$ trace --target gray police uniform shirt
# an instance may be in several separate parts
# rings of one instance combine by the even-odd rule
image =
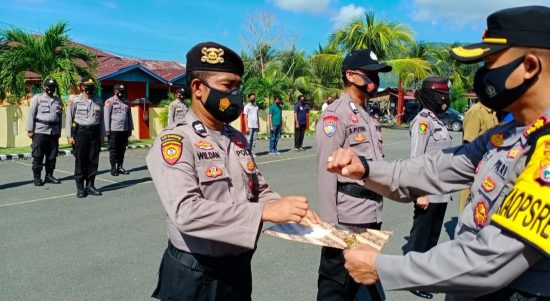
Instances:
[[[102,123],[103,113],[103,104],[101,100],[95,97],[92,99],[86,98],[84,95],[80,94],[72,97],[69,101],[67,107],[68,107],[66,117],[66,136],[71,138],[71,127],[73,122],[79,125],[86,126],[99,125],[100,131],[100,137],[105,137],[105,129],[103,121]]]
[[[171,102],[169,106],[168,121],[168,125],[175,125],[183,121],[184,118],[188,111],[188,108],[183,101],[177,99],[172,102]]]
[[[525,168],[527,154],[531,147],[526,143],[533,126],[520,126],[515,121],[491,129],[470,143],[413,159],[401,161],[388,162],[380,161],[370,163],[370,176],[365,182],[366,187],[392,199],[403,202],[422,195],[450,193],[471,187],[471,195],[456,227],[454,240],[440,244],[425,253],[411,252],[404,256],[397,256],[381,254],[377,259],[377,271],[384,288],[389,290],[417,288],[435,292],[448,292],[448,300],[466,300],[451,294],[474,297],[490,293],[504,287],[509,287],[537,295],[550,296],[550,258],[538,249],[513,234],[494,225],[491,220],[514,185],[519,175]],[[532,223],[538,219],[532,218],[526,226],[539,231],[546,229]],[[546,110],[544,119],[549,120],[550,110]],[[550,138],[547,142],[547,153],[550,154]],[[549,175],[545,173],[545,180],[550,182]],[[536,234],[543,237],[543,232]]]
[[[439,119],[438,119],[434,113],[427,109],[423,109],[413,120],[410,124],[411,148],[411,158],[415,158],[425,154],[435,154],[443,149],[451,147],[452,139],[445,124]],[[446,194],[444,195],[429,195],[428,199],[430,203],[444,203],[452,200],[451,194]]]
[[[189,111],[182,124],[169,126],[160,133],[146,159],[147,165],[158,194],[167,214],[168,236],[173,245],[178,249],[192,253],[218,257],[238,255],[255,248],[261,225],[261,219],[265,202],[281,198],[273,192],[258,169],[253,156],[247,148],[246,138],[238,131],[227,125],[220,131],[208,130],[193,112]]]
[[[33,96],[29,110],[29,116],[27,120],[26,129],[27,131],[39,134],[60,135],[62,123],[61,118],[61,106],[60,99],[55,96],[52,98],[46,93],[41,93]]]
[[[318,200],[320,208],[320,215],[323,220],[330,223],[350,223],[354,224],[377,223],[382,222],[382,199],[374,200],[353,197],[337,191],[337,183],[355,183],[363,186],[363,181],[352,180],[326,171],[326,162],[331,153],[341,147],[353,149],[356,153],[371,161],[377,161],[383,158],[380,128],[361,106],[356,106],[348,94],[342,94],[339,100],[334,102],[323,111],[316,125],[316,140],[318,171]]]
[[[107,132],[114,131],[133,131],[133,122],[132,117],[131,108],[127,100],[118,98],[116,95],[105,101],[104,114],[104,125]]]

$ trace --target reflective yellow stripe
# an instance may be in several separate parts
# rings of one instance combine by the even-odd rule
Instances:
[[[505,44],[507,43],[507,39],[505,38],[484,38],[482,41],[486,43],[501,44]]]
[[[505,199],[496,213],[492,215],[492,221],[498,226],[509,231],[515,236],[530,244],[540,250],[548,256],[550,256],[550,184],[544,173],[547,167],[550,154],[550,135],[545,135],[538,139],[533,155],[529,163],[516,182],[512,190]]]

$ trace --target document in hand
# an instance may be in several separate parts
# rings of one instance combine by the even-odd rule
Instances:
[[[339,225],[333,225],[328,223],[322,222],[318,224],[314,224],[305,218],[300,224],[294,223],[276,224],[262,231],[266,234],[280,238],[305,243],[335,248],[341,249],[350,248],[354,248],[363,244],[367,244],[379,250],[389,241],[389,240],[394,231],[366,229]]]

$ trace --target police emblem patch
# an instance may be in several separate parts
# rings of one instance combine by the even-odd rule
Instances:
[[[359,121],[357,115],[355,113],[351,113],[349,117],[352,123],[358,123]]]
[[[205,127],[204,126],[202,122],[197,120],[192,123],[192,127],[195,133],[200,136],[206,136],[207,132]]]
[[[483,180],[482,185],[482,187],[485,192],[490,192],[494,190],[496,186],[496,182],[489,176],[488,176]]]
[[[230,103],[229,99],[224,97],[219,100],[219,109],[222,113],[223,112],[229,107]]]
[[[429,127],[428,123],[423,121],[422,120],[419,124],[418,131],[421,135],[425,135],[426,134]]]
[[[247,169],[250,171],[254,170],[255,166],[254,162],[252,161],[248,161],[247,165]]]
[[[474,222],[476,226],[480,228],[484,226],[487,220],[488,216],[489,209],[488,206],[484,200],[479,200],[481,201],[478,201],[476,205],[475,205],[473,217],[474,218]]]
[[[549,185],[550,183],[550,164],[546,164],[540,168],[539,175],[539,183],[545,185]]]
[[[242,148],[246,148],[247,144],[241,140],[238,136],[234,136],[232,139],[233,143],[239,147]]]
[[[329,115],[324,117],[323,118],[323,129],[327,137],[332,137],[336,132],[338,117],[338,116],[333,115]]]
[[[223,54],[224,56],[224,50],[221,48],[216,48],[212,47],[206,48],[208,47],[203,47],[201,51],[203,55],[201,58],[201,62],[206,62],[210,64],[214,64],[223,63],[224,61]]]
[[[168,134],[161,137],[161,151],[163,158],[166,163],[170,165],[174,165],[180,158],[182,154],[182,143],[183,137],[179,135],[175,134]]]
[[[202,140],[199,140],[201,141],[197,141],[194,145],[196,146],[196,148],[204,150],[212,150],[213,148],[212,144],[206,141]]]
[[[206,176],[208,177],[215,178],[222,175],[223,174],[222,169],[214,166],[209,168],[206,171]]]
[[[355,141],[360,142],[362,142],[366,140],[366,139],[365,135],[361,134],[357,134],[355,137]]]
[[[490,142],[494,147],[498,147],[502,145],[504,143],[504,139],[505,139],[504,133],[494,133],[490,138]]]

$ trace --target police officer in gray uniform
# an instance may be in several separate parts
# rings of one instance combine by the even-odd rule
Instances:
[[[121,84],[114,85],[114,96],[113,96],[105,101],[104,114],[104,119],[106,135],[109,139],[109,150],[111,169],[111,175],[116,176],[120,174],[128,175],[129,173],[123,166],[124,156],[128,143],[128,139],[132,134],[133,124],[131,108],[126,97],[126,87]]]
[[[349,150],[341,149],[334,153],[327,164],[329,170],[357,179],[365,178],[365,186],[395,200],[406,201],[417,196],[443,194],[471,187],[471,196],[459,220],[454,240],[440,244],[425,253],[410,252],[404,256],[384,255],[369,247],[361,247],[345,252],[346,267],[357,282],[369,284],[379,279],[385,289],[417,289],[447,293],[447,300],[536,300],[550,300],[550,97],[550,7],[528,6],[501,10],[492,14],[487,18],[488,29],[484,34],[482,43],[451,49],[452,56],[461,62],[474,63],[484,60],[484,65],[477,71],[474,81],[475,90],[482,103],[493,110],[506,110],[513,114],[515,120],[491,129],[470,143],[413,159],[393,162],[368,162]]]
[[[82,77],[80,81],[80,86],[81,94],[75,96],[70,99],[66,116],[66,134],[68,138],[68,142],[73,145],[73,149],[75,158],[75,169],[74,176],[77,188],[77,197],[81,198],[85,197],[89,194],[97,196],[103,194],[95,186],[95,179],[98,167],[100,148],[105,136],[105,129],[103,121],[103,104],[101,100],[95,96],[96,82],[92,79],[88,77]]]
[[[47,183],[59,184],[61,182],[53,176],[58,152],[62,123],[61,114],[61,103],[59,97],[54,95],[58,86],[57,82],[53,79],[49,78],[43,81],[44,92],[33,96],[29,110],[29,116],[27,120],[27,131],[28,135],[32,140],[32,168],[35,186],[41,186]],[[46,173],[44,183],[41,179],[42,166],[45,166]]]
[[[380,229],[382,222],[382,196],[374,192],[364,188],[362,181],[353,180],[330,173],[324,169],[328,158],[336,149],[347,146],[371,161],[382,160],[383,156],[379,132],[380,128],[368,113],[366,106],[367,100],[376,93],[379,85],[379,72],[388,72],[392,70],[391,66],[380,64],[377,59],[376,54],[367,48],[349,53],[344,60],[342,66],[342,72],[345,88],[338,101],[334,102],[325,109],[321,115],[316,127],[317,160],[319,165],[318,184],[319,191],[318,196],[321,217],[324,221],[334,224],[339,224],[372,229]],[[320,259],[317,300],[354,300],[360,285],[353,281],[344,267],[344,261],[342,250],[323,246]],[[383,291],[375,286],[369,286],[368,290],[371,300],[383,300]]]
[[[435,154],[443,149],[451,147],[452,139],[444,122],[436,116],[445,112],[448,108],[450,103],[449,94],[449,79],[440,77],[429,77],[424,80],[420,89],[416,90],[415,97],[423,106],[423,108],[410,124],[411,146],[411,158],[415,158],[425,154]],[[435,195],[421,196],[414,201],[414,210],[413,223],[410,233],[406,251],[424,252],[427,251],[436,245],[439,239],[448,202],[452,200],[452,196],[449,193],[444,195]],[[424,291],[412,290],[411,292],[418,296],[429,299],[433,298],[432,294]]]
[[[160,133],[146,159],[148,168],[167,215],[169,243],[160,265],[158,286],[152,296],[162,300],[194,301],[199,300],[251,300],[252,283],[251,260],[263,221],[280,222],[294,221],[299,222],[306,216],[317,222],[316,216],[308,210],[306,197],[293,196],[281,197],[270,189],[259,170],[252,154],[248,149],[246,138],[228,124],[240,116],[243,106],[243,93],[240,88],[244,68],[241,58],[231,49],[213,42],[206,42],[194,46],[187,54],[188,89],[192,100],[191,109],[181,123],[169,126]]]
[[[184,101],[186,93],[184,88],[180,88],[176,90],[176,100],[170,103],[169,108],[168,121],[168,125],[176,124],[182,121],[188,111],[188,108]]]

